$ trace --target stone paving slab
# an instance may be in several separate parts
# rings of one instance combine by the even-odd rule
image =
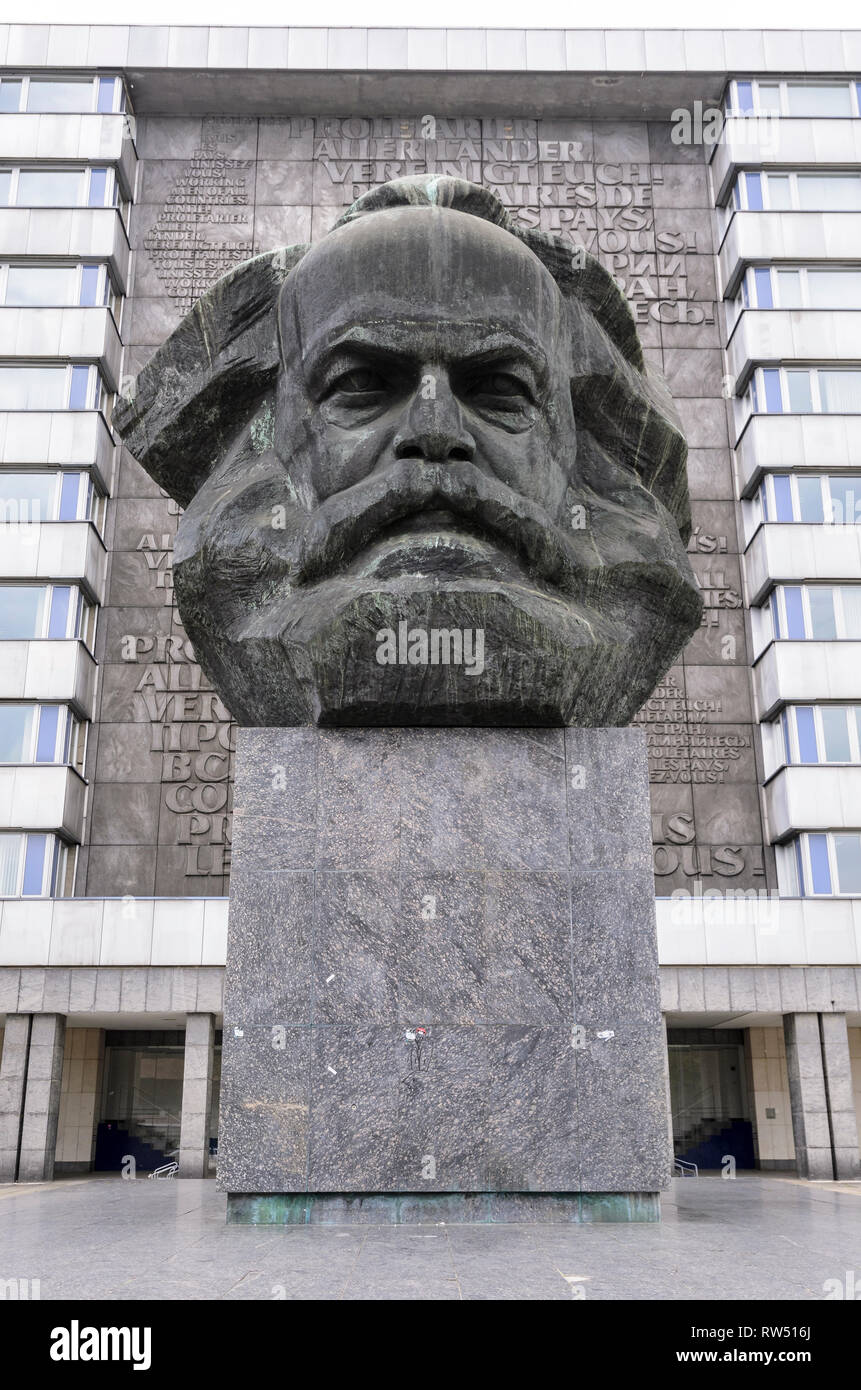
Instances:
[[[42,1299],[263,1300],[552,1300],[737,1299],[824,1300],[827,1280],[845,1281],[848,1271],[861,1270],[861,1183],[810,1183],[750,1173],[729,1181],[717,1176],[675,1181],[660,1225],[619,1226],[475,1225],[428,1228],[379,1226],[262,1228],[225,1225],[225,1197],[211,1180],[125,1181],[112,1175],[37,1184],[0,1185],[0,1279],[40,1279]]]

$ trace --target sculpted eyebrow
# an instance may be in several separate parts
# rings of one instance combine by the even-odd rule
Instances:
[[[414,356],[389,346],[361,340],[341,339],[306,360],[305,367],[306,380],[309,388],[315,394],[324,390],[344,367],[357,361],[385,363],[403,368],[415,360]]]
[[[423,354],[415,349],[415,325],[393,325],[386,323],[377,326],[385,332],[387,341],[373,337],[373,323],[370,335],[367,327],[349,329],[326,344],[317,346],[308,353],[305,364],[306,379],[311,390],[322,389],[333,371],[344,361],[361,358],[400,365],[421,362]],[[446,352],[445,357],[454,360],[457,367],[466,369],[514,358],[524,363],[541,383],[547,375],[547,359],[539,344],[507,331],[483,335],[482,340],[474,349],[460,353]],[[398,343],[397,338],[403,338],[403,346]],[[422,323],[421,328],[429,327],[428,323]]]

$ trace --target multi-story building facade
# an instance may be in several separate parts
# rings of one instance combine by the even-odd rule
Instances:
[[[117,443],[111,404],[199,295],[224,271],[255,253],[320,237],[363,190],[392,177],[438,171],[489,184],[517,219],[567,238],[601,258],[627,293],[648,358],[666,375],[690,443],[691,560],[707,601],[702,627],[640,715],[650,750],[659,941],[676,1153],[699,1164],[793,1169],[810,1178],[858,1177],[861,1103],[861,32],[224,29],[10,25],[0,29],[0,752],[0,1180],[44,1178],[59,1170],[117,1169],[129,1153],[145,1168],[179,1149],[181,1174],[207,1172],[217,1137],[219,1045],[230,861],[231,717],[197,667],[173,605],[171,562],[177,510]]]

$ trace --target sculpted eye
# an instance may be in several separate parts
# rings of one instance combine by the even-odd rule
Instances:
[[[524,382],[510,373],[499,371],[492,371],[473,378],[469,383],[467,390],[469,396],[477,398],[495,398],[504,400],[513,404],[518,401],[530,399],[530,393]]]
[[[378,372],[370,368],[355,368],[337,377],[331,388],[332,392],[357,395],[376,394],[387,388],[385,378]]]

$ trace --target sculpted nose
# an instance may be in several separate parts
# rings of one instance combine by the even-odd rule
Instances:
[[[421,458],[431,462],[472,461],[476,451],[475,441],[463,423],[460,407],[447,382],[430,374],[422,377],[422,385],[411,402],[393,442],[396,458]]]

